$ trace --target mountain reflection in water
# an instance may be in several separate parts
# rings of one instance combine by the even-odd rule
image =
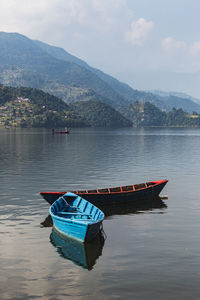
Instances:
[[[92,270],[94,265],[95,265],[97,260],[102,254],[102,250],[104,245],[105,239],[103,234],[101,231],[91,242],[87,243],[81,243],[63,236],[60,234],[53,228],[50,236],[50,240],[53,245],[57,248],[57,251],[63,258],[71,260],[74,263],[84,268],[85,269]]]

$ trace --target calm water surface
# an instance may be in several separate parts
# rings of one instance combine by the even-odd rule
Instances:
[[[1,267],[0,278],[0,299],[49,299],[53,300],[72,299],[167,299],[200,299],[200,241],[199,237],[200,227],[200,161],[199,157],[200,141],[200,129],[126,129],[114,130],[92,129],[73,129],[70,135],[51,135],[49,131],[36,129],[26,130],[6,130],[0,129],[0,263]],[[104,242],[100,239],[85,247],[68,240],[64,241],[52,231],[52,227],[41,227],[40,223],[48,216],[49,205],[40,197],[39,192],[43,190],[69,190],[97,188],[137,183],[166,178],[170,181],[161,193],[169,198],[161,203],[153,203],[137,207],[130,206],[107,209],[107,216],[104,222],[104,230],[107,237]]]

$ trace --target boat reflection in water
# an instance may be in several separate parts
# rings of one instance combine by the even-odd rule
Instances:
[[[91,242],[85,243],[81,243],[75,240],[70,239],[66,237],[65,237],[59,233],[53,228],[50,236],[50,240],[52,244],[56,247],[58,252],[62,257],[70,260],[74,263],[86,269],[91,270],[92,270],[94,265],[95,265],[97,260],[102,254],[102,250],[104,245],[105,239],[104,235],[101,231]]]
[[[167,206],[160,196],[156,196],[158,197],[153,197],[150,199],[146,199],[135,201],[134,204],[129,202],[122,204],[115,204],[107,206],[101,206],[100,209],[104,212],[105,216],[105,220],[107,216],[108,217],[115,215],[119,215],[136,214],[143,213],[146,211],[153,211],[157,209],[159,209],[159,213],[164,213],[163,209],[167,209]]]

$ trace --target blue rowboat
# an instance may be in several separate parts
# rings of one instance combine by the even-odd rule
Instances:
[[[70,239],[60,234],[53,228],[50,236],[50,240],[53,245],[57,248],[57,252],[58,252],[60,256],[71,261],[75,264],[85,269],[92,270],[98,259],[102,254],[102,250],[104,245],[105,240],[104,236],[102,232],[99,232],[97,235],[91,242],[87,243],[81,243],[73,239]]]
[[[85,242],[90,241],[98,234],[102,227],[102,222],[104,218],[104,213],[98,208],[92,204],[81,197],[73,193],[69,192],[61,197],[53,203],[50,207],[49,212],[51,216],[53,221],[53,225],[56,230],[63,235],[81,242]]]

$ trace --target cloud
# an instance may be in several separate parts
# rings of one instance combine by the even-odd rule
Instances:
[[[167,53],[173,52],[177,50],[186,49],[187,47],[186,43],[182,41],[178,41],[171,37],[168,37],[164,38],[161,42],[162,46],[164,50],[164,51],[169,52]]]
[[[187,44],[186,42],[182,41],[175,40],[175,39],[171,37],[166,37],[168,38],[164,38],[161,42],[161,44],[165,52],[166,52],[173,55],[173,54],[178,53],[178,54],[183,53],[192,59],[192,58],[199,57],[200,57],[200,41],[195,42],[191,44]]]
[[[200,42],[196,42],[194,43],[190,46],[189,50],[191,54],[191,55],[196,56],[200,56]]]
[[[152,31],[154,25],[152,21],[148,21],[143,18],[141,18],[136,21],[131,23],[131,30],[125,34],[125,39],[127,43],[131,43],[133,45],[139,45],[139,46],[143,45],[146,40],[149,36]]]
[[[11,31],[17,31],[26,34],[30,32],[35,33],[39,29],[40,32],[52,28],[56,27],[61,30],[70,26],[76,27],[77,26],[90,27],[90,29],[101,30],[111,30],[115,27],[118,26],[121,20],[125,20],[129,10],[126,4],[123,0],[83,0],[43,0],[39,1],[25,0],[20,0],[20,6],[18,1],[14,0],[1,0],[0,21],[0,30]]]
[[[175,70],[179,72],[197,72],[200,68],[200,41],[197,41],[192,43],[188,43],[184,41],[177,40],[172,37],[167,37],[161,40],[162,49],[164,50],[161,55],[161,61],[160,63],[163,68],[167,68],[171,70]]]
[[[55,26],[59,30],[68,26],[74,22],[78,24],[83,24],[87,19],[87,11],[83,3],[79,0],[66,0],[68,1],[60,0],[44,0],[40,1],[24,0],[20,0],[20,6],[18,1],[12,0],[1,0],[0,21],[0,29],[7,31],[17,31],[24,34],[33,35],[33,34],[38,35],[42,32],[47,33],[49,30],[49,35],[52,34],[51,28],[55,32]]]
[[[102,1],[96,0],[89,0],[90,4],[89,6],[90,8],[90,16],[92,16],[93,24],[94,27],[97,23],[98,24],[104,29],[107,31],[110,30],[114,30],[123,24],[124,20],[126,20],[127,16],[131,14],[126,4],[126,1],[122,0],[100,0]]]

